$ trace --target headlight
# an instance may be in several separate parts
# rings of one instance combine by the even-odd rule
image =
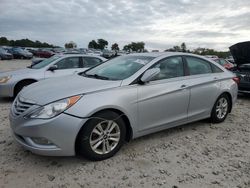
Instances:
[[[29,114],[25,116],[25,118],[38,119],[47,119],[52,118],[58,115],[72,106],[81,98],[81,95],[77,95],[79,96],[75,96],[71,97],[61,100],[54,102],[39,108],[35,110]]]
[[[5,77],[0,77],[0,83],[5,83],[9,81],[11,77],[12,76],[3,76]]]

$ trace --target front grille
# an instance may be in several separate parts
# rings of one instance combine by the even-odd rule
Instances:
[[[249,82],[250,82],[250,73],[246,73],[248,74],[245,74],[244,79],[243,77],[244,81]]]
[[[21,101],[19,97],[14,101],[14,105],[13,112],[16,116],[18,116],[23,113],[27,110],[32,106],[34,105],[34,104],[22,101],[22,99]]]

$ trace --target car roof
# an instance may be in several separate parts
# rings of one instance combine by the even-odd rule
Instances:
[[[153,57],[157,58],[155,57],[165,56],[180,55],[191,55],[196,56],[196,55],[191,53],[177,52],[147,52],[145,53],[136,53],[128,54],[128,56],[144,56]]]
[[[94,57],[104,59],[106,58],[97,55],[93,55],[83,54],[55,54],[55,56],[64,57],[80,57],[78,56],[85,57]]]

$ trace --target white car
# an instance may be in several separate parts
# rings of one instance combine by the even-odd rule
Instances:
[[[11,97],[15,96],[20,92],[22,88],[28,85],[38,81],[44,79],[69,75],[76,74],[84,71],[92,67],[102,63],[107,60],[103,57],[97,56],[93,56],[78,54],[72,55],[56,55],[39,63],[24,69],[14,71],[4,72],[0,73],[0,97]]]

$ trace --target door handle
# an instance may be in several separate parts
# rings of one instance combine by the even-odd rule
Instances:
[[[180,88],[186,88],[188,86],[184,84],[180,86],[182,87]]]
[[[216,80],[218,80],[218,77],[214,77],[213,79]]]

